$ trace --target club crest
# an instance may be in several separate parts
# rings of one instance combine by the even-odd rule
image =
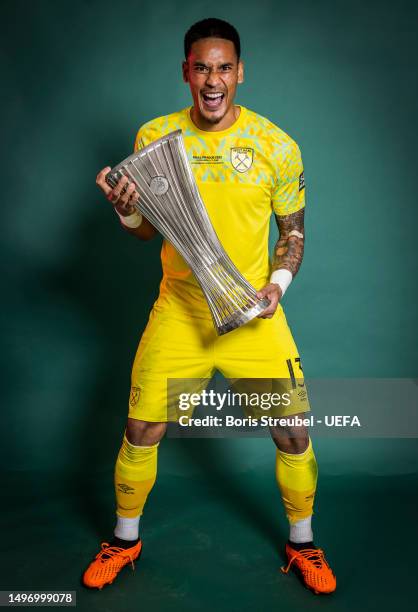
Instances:
[[[231,163],[235,170],[241,173],[248,171],[251,167],[253,162],[254,152],[253,148],[237,147],[232,147],[230,151],[231,151]]]
[[[138,387],[133,387],[135,386],[131,387],[130,398],[129,402],[132,407],[136,405],[139,399],[140,392],[140,388]]]

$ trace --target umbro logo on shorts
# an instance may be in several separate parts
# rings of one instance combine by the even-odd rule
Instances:
[[[123,483],[118,483],[118,489],[122,492],[126,494],[133,494],[135,490],[134,488],[127,485]]]

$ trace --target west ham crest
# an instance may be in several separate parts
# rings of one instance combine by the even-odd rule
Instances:
[[[132,407],[136,405],[139,399],[140,392],[140,388],[138,387],[133,387],[135,386],[131,387],[130,398],[129,402]]]
[[[252,148],[238,147],[232,147],[231,150],[231,163],[235,170],[239,172],[243,173],[249,170],[253,163],[254,151]]]

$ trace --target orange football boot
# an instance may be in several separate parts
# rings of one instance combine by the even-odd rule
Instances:
[[[293,549],[288,542],[285,549],[289,562],[287,566],[280,567],[283,573],[288,573],[290,568],[294,563],[294,568],[299,572],[306,587],[310,589],[316,594],[327,594],[336,590],[336,578],[324,556],[323,550],[318,548],[309,548],[298,550]]]
[[[140,539],[135,546],[126,549],[115,546],[110,546],[106,541],[101,544],[102,550],[98,553],[93,561],[88,567],[84,573],[83,578],[84,585],[88,587],[102,589],[104,585],[111,584],[123,567],[131,563],[133,571],[135,569],[134,560],[138,559],[142,549],[142,543]]]

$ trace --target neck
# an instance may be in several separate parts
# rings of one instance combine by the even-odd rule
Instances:
[[[193,122],[198,128],[204,131],[213,132],[219,131],[227,129],[232,126],[239,117],[241,110],[240,106],[233,105],[219,122],[214,124],[206,120],[198,111],[194,105],[190,111],[190,115]]]

